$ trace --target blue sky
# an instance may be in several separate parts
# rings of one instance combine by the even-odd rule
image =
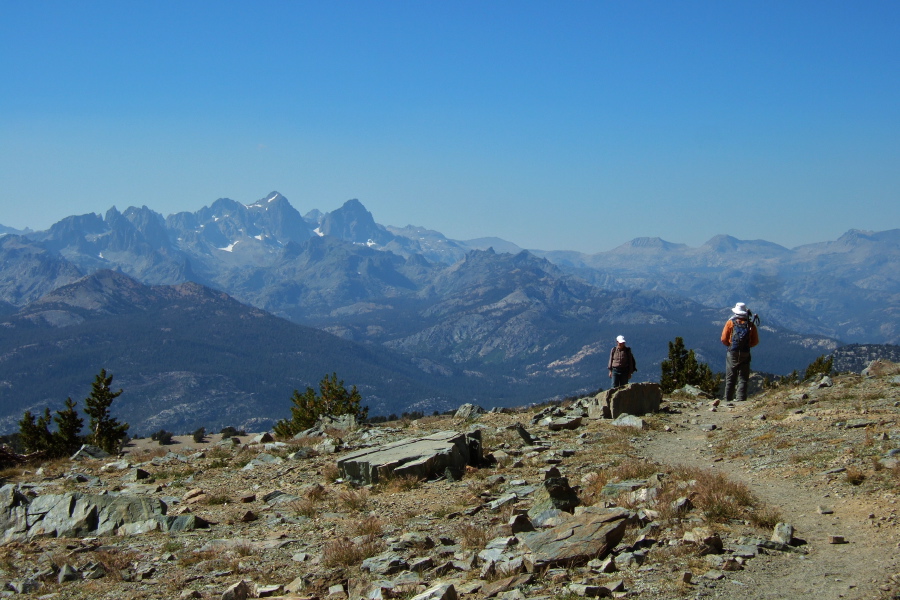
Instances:
[[[65,216],[145,205],[163,214],[196,210],[224,196],[249,204],[277,189],[301,212],[333,209],[356,197],[385,225],[423,225],[457,239],[498,236],[528,248],[605,251],[636,237],[649,236],[697,246],[719,233],[793,246],[836,238],[850,228],[880,230],[900,227],[900,5],[897,1],[690,2],[598,1],[234,2],[0,0],[0,225],[44,229]]]

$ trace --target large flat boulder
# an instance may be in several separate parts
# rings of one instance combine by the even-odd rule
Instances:
[[[69,492],[61,494],[49,494],[28,498],[11,484],[0,488],[0,525],[3,529],[0,539],[0,543],[44,537],[70,537],[138,534],[150,531],[188,531],[209,526],[206,521],[193,515],[168,516],[166,504],[159,499],[125,494],[87,494],[79,492]]]
[[[662,400],[662,394],[660,386],[655,383],[644,382],[630,384],[601,392],[588,405],[588,414],[590,418],[601,418],[614,419],[623,414],[638,416],[659,411]]]
[[[462,433],[451,431],[443,431],[424,437],[406,439],[376,447],[364,449],[350,454],[338,460],[337,465],[342,477],[360,484],[373,484],[391,477],[402,476],[414,476],[420,479],[431,479],[445,475],[448,470],[455,477],[460,477],[467,465],[478,466],[482,459],[482,447],[480,430],[467,433]]]
[[[628,511],[623,509],[602,509],[590,507],[579,514],[548,530],[532,532],[525,532],[515,535],[526,549],[525,564],[530,572],[552,567],[583,564],[595,558],[603,558],[622,540],[627,524]]]

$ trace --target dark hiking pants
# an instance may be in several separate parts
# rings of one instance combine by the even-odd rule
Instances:
[[[750,371],[751,356],[749,352],[734,351],[728,350],[726,354],[725,393],[725,398],[727,402],[732,400],[743,401],[747,399],[747,390]]]

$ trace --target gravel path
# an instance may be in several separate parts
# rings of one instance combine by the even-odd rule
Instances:
[[[718,470],[750,487],[754,494],[769,504],[780,508],[784,521],[794,525],[796,537],[806,541],[807,554],[776,553],[754,559],[746,570],[729,574],[727,579],[713,589],[703,591],[718,597],[739,597],[743,600],[783,598],[815,598],[819,600],[866,598],[891,598],[896,584],[889,578],[900,571],[896,557],[899,536],[894,526],[880,527],[879,516],[893,509],[887,502],[867,497],[861,498],[839,491],[823,477],[806,477],[796,474],[783,476],[778,469],[749,470],[747,460],[716,457],[708,433],[689,421],[715,425],[720,436],[739,436],[750,421],[752,407],[749,403],[731,408],[721,408],[716,412],[693,412],[694,419],[686,418],[687,414],[667,416],[675,430],[671,432],[656,432],[644,439],[640,449],[644,457],[671,464],[676,463]],[[842,535],[848,543],[830,544],[830,537]],[[833,514],[821,514],[819,509],[834,510]]]

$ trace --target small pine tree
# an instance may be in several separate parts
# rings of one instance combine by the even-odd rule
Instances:
[[[159,445],[167,445],[171,444],[174,436],[175,435],[171,432],[161,429],[151,435],[151,440],[157,441]]]
[[[302,395],[295,389],[290,400],[295,405],[291,407],[291,420],[281,420],[276,423],[273,429],[276,435],[283,437],[290,437],[297,433],[313,426],[321,415],[336,415],[351,414],[361,421],[366,419],[368,415],[368,407],[360,407],[362,398],[355,385],[349,391],[345,388],[343,380],[338,380],[335,372],[330,377],[326,375],[319,383],[319,395],[309,386]]]
[[[685,348],[683,338],[677,336],[673,342],[669,342],[669,351],[668,358],[661,363],[661,374],[660,385],[663,393],[670,393],[686,385],[692,385],[710,394],[716,394],[722,379],[722,374],[718,373],[714,374],[708,365],[697,361],[694,350]]]
[[[52,454],[56,457],[69,456],[78,450],[82,444],[81,430],[83,426],[83,420],[79,415],[76,409],[76,403],[70,396],[65,403],[65,409],[56,413],[54,420],[57,426],[57,430],[53,435],[52,443],[53,447]]]
[[[36,419],[30,411],[26,411],[19,423],[19,442],[26,453],[42,452],[49,453],[52,447],[53,436],[49,430],[49,425],[51,421],[50,409],[46,408],[43,415]]]
[[[89,428],[91,432],[88,436],[88,441],[111,454],[117,453],[121,445],[127,437],[128,423],[119,423],[119,421],[111,416],[109,408],[113,401],[124,392],[120,388],[119,392],[112,392],[110,387],[113,379],[112,375],[107,376],[105,369],[101,369],[92,385],[91,395],[85,399],[85,412],[90,418]]]
[[[803,380],[805,381],[817,376],[826,376],[832,374],[834,357],[833,355],[822,355],[817,358],[809,365],[807,367],[804,373]]]
[[[206,436],[206,432],[205,427],[201,427],[196,430],[192,433],[192,438],[195,443],[204,443]]]

